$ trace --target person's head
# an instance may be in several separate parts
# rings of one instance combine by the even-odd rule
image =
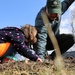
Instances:
[[[56,19],[58,16],[59,15],[61,14],[61,1],[59,0],[47,0],[46,7],[46,13],[48,17],[52,20]]]
[[[27,25],[21,27],[21,29],[24,33],[25,37],[27,40],[28,43],[29,41],[31,45],[32,44],[36,43],[37,39],[36,37],[37,33],[37,31],[35,27],[29,24],[25,24]]]

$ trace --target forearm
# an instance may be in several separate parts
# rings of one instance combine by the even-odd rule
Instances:
[[[38,26],[40,27],[36,27],[38,31],[38,33],[37,40],[38,38],[36,45],[36,52],[39,56],[40,58],[44,59],[46,51],[46,47],[47,39],[46,41],[47,36],[47,32],[45,26]]]
[[[25,57],[31,59],[29,60],[35,61],[39,58],[38,57],[35,53],[33,55],[33,52],[27,47],[23,48],[20,48],[22,49],[18,50],[19,53]]]
[[[64,0],[62,3],[62,15],[69,7],[75,0]]]

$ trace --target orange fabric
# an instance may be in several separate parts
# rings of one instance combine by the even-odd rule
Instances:
[[[0,46],[0,57],[6,52],[10,45],[11,44],[7,42],[5,43],[1,43]]]
[[[9,62],[7,61],[16,62],[12,59],[8,58],[4,58],[2,62],[2,63]]]

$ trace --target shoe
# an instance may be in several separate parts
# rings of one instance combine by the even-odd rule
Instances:
[[[16,62],[12,59],[9,58],[5,58],[2,60],[1,61],[2,64],[8,62],[8,61],[12,62]]]
[[[49,55],[48,58],[50,60],[54,60],[56,58],[53,56]]]

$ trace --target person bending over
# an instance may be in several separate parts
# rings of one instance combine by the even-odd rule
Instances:
[[[25,24],[27,25],[20,27],[22,28],[12,27],[5,27],[1,29],[0,30],[0,60],[3,60],[6,56],[10,56],[11,55],[16,53],[14,52],[17,52],[25,57],[29,58],[30,60],[35,61],[42,62],[41,58],[39,58],[39,56],[35,54],[34,55],[28,45],[29,42],[31,45],[35,43],[36,43],[37,39],[36,40],[37,31],[34,26],[32,26],[28,24]]]

